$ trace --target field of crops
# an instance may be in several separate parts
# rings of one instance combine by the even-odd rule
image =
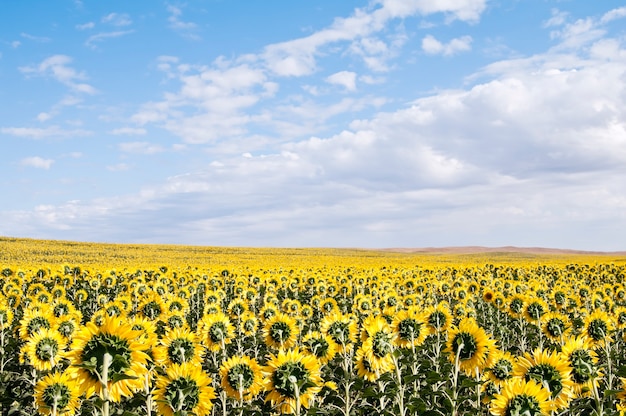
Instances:
[[[270,415],[275,414],[320,415],[618,415],[626,405],[626,286],[626,258],[617,256],[547,255],[504,253],[454,255],[418,254],[354,250],[237,248],[96,244],[0,238],[0,415]]]

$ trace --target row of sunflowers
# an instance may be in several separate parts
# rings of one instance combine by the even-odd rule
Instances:
[[[626,311],[625,265],[617,263],[591,263],[499,265],[411,264],[370,266],[325,265],[321,259],[319,266],[279,267],[234,266],[229,268],[162,266],[150,269],[73,266],[28,267],[12,265],[0,266],[0,414],[85,415],[268,415],[272,414],[383,415],[618,415],[626,407],[624,338]]]

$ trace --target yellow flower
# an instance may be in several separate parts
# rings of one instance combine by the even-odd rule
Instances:
[[[87,398],[96,393],[106,400],[108,398],[102,396],[105,391],[103,387],[104,383],[101,379],[105,373],[105,368],[108,376],[106,383],[109,395],[108,399],[115,402],[119,402],[123,396],[131,396],[143,387],[143,379],[148,371],[146,367],[148,356],[146,352],[149,346],[143,344],[140,340],[141,333],[132,329],[131,324],[123,322],[115,317],[105,317],[100,327],[89,321],[74,337],[68,357],[73,367],[77,369],[76,381],[80,386],[80,390],[86,393]]]
[[[490,353],[494,351],[495,347],[495,342],[489,338],[483,328],[479,327],[473,318],[465,318],[459,322],[458,326],[451,329],[448,333],[448,338],[447,347],[445,351],[449,356],[451,362],[456,364],[457,356],[459,368],[465,372],[468,376],[475,376],[476,371],[482,371],[485,367],[489,365]]]
[[[570,320],[565,314],[558,312],[550,312],[541,318],[541,329],[544,335],[554,342],[560,344],[565,338],[569,332],[570,328]]]
[[[54,368],[64,356],[64,350],[66,347],[66,343],[62,336],[56,330],[43,328],[31,336],[24,347],[24,352],[30,363],[34,368],[40,371],[48,371]]]
[[[324,317],[320,325],[320,332],[331,337],[335,343],[339,346],[341,352],[347,352],[351,347],[354,342],[356,342],[358,329],[357,324],[354,320],[351,315],[345,315],[338,312],[334,312]]]
[[[309,409],[317,393],[321,390],[323,383],[320,373],[320,365],[317,359],[312,355],[300,352],[298,348],[290,350],[280,350],[277,355],[271,354],[264,371],[265,375],[265,388],[268,392],[265,401],[276,407],[277,411],[287,414],[295,413],[299,405]]]
[[[549,399],[551,394],[540,385],[533,380],[526,381],[518,378],[514,378],[503,384],[501,392],[495,395],[490,405],[490,413],[495,416],[546,416],[550,415],[551,408]]]
[[[180,365],[176,364],[170,366],[165,369],[165,374],[158,377],[156,383],[156,388],[153,394],[154,399],[161,415],[168,416],[187,415],[204,416],[209,415],[213,406],[212,400],[216,398],[215,392],[211,385],[211,379],[200,367],[188,362]]]
[[[611,335],[615,327],[613,320],[605,311],[597,309],[586,318],[584,324],[582,331],[583,334],[588,337],[591,343],[592,347],[596,348],[612,341]]]
[[[335,357],[339,348],[335,341],[330,336],[322,334],[318,332],[312,332],[305,336],[302,342],[304,348],[311,354],[315,356],[319,360],[320,364],[326,364]]]
[[[263,387],[263,376],[262,369],[255,359],[247,356],[234,356],[222,363],[219,371],[221,378],[221,385],[228,396],[240,400],[251,400],[259,394]]]
[[[486,372],[488,379],[492,381],[495,385],[499,387],[513,377],[513,370],[515,363],[515,358],[508,352],[499,350],[495,350],[493,356],[492,361]]]
[[[198,342],[197,336],[195,333],[183,328],[169,329],[160,340],[158,346],[154,348],[153,353],[155,361],[160,365],[164,367],[168,367],[175,364],[181,364],[188,362],[198,366],[202,364],[204,353],[204,346]]]
[[[568,405],[574,394],[573,389],[573,382],[571,378],[571,369],[565,357],[559,352],[552,352],[537,349],[532,353],[527,353],[522,357],[518,358],[514,371],[514,376],[524,378],[526,381],[533,380],[542,385],[547,389],[550,394],[550,402],[553,410],[557,411],[565,409]]]
[[[428,329],[426,321],[426,317],[417,306],[413,306],[399,312],[393,317],[392,326],[396,334],[395,342],[398,347],[405,348],[410,348],[418,346],[422,344],[428,335]]]
[[[56,372],[47,375],[37,382],[35,386],[34,393],[35,402],[39,414],[44,415],[73,416],[79,406],[79,400],[80,392],[74,379],[74,370],[69,369],[62,373]]]
[[[198,332],[202,341],[210,351],[217,352],[223,349],[227,345],[231,343],[234,336],[234,328],[229,319],[224,313],[220,312],[211,315],[207,315],[199,322]]]
[[[50,329],[54,327],[55,319],[49,308],[40,310],[34,309],[26,309],[23,317],[20,321],[19,328],[19,335],[21,339],[25,341],[41,329]]]
[[[588,396],[593,388],[594,384],[597,385],[602,374],[598,368],[598,358],[596,352],[593,350],[591,341],[585,337],[579,336],[570,338],[562,347],[562,354],[567,360],[572,370],[571,375],[574,393],[579,396]]]
[[[279,313],[266,321],[264,327],[263,332],[266,345],[275,348],[279,348],[288,349],[295,345],[298,337],[299,331],[296,323],[296,319],[283,313]]]
[[[448,304],[445,302],[441,302],[435,306],[429,307],[425,312],[428,328],[430,333],[433,334],[447,330],[450,326],[452,322],[452,316]]]

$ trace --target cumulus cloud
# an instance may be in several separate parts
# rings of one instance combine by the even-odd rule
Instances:
[[[471,50],[472,36],[465,36],[452,39],[447,43],[443,43],[431,35],[428,35],[422,39],[422,48],[427,54],[438,55],[451,56],[461,52],[465,52]]]
[[[326,81],[331,84],[343,86],[346,90],[351,91],[356,91],[356,79],[357,75],[355,72],[347,71],[341,71],[331,75],[326,78]]]
[[[55,160],[51,159],[47,159],[37,156],[24,158],[19,162],[23,166],[33,167],[35,168],[49,170]]]

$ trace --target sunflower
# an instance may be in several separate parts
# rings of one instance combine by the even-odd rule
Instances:
[[[560,344],[570,331],[570,319],[562,313],[558,312],[550,312],[541,318],[541,329],[544,335],[552,341]]]
[[[598,357],[595,351],[593,350],[591,341],[586,337],[579,336],[570,338],[562,347],[562,354],[567,360],[572,370],[571,375],[574,393],[578,396],[587,396],[596,384],[596,386],[602,374],[599,370],[598,365]]]
[[[495,350],[493,356],[492,361],[486,372],[486,374],[489,380],[499,387],[513,377],[513,370],[515,363],[515,358],[508,352],[499,350]]]
[[[447,330],[450,326],[452,322],[452,317],[449,306],[446,302],[442,302],[434,306],[429,307],[425,312],[425,314],[428,326],[429,332],[433,334]]]
[[[512,318],[519,318],[523,315],[524,311],[524,298],[520,295],[516,294],[511,297],[508,302],[507,308],[506,310]]]
[[[526,320],[531,323],[536,324],[541,320],[543,320],[544,315],[549,312],[549,306],[546,301],[541,298],[537,296],[527,296],[524,303],[523,308],[523,315]]]
[[[165,314],[167,310],[167,306],[162,297],[155,292],[152,292],[144,298],[139,304],[138,311],[146,318],[150,320],[155,321],[161,318]]]
[[[276,348],[288,349],[295,345],[298,337],[299,331],[296,320],[295,318],[283,313],[278,313],[278,314],[267,320],[264,326],[263,333],[266,345]]]
[[[547,389],[550,394],[550,402],[553,410],[558,411],[566,408],[574,394],[573,387],[573,382],[571,376],[571,369],[565,357],[560,353],[555,351],[551,352],[537,349],[532,353],[526,353],[523,357],[519,357],[514,368],[514,376],[524,378],[526,381],[533,380],[542,385]]]
[[[94,394],[100,395],[102,399],[119,402],[122,396],[131,396],[137,391],[143,388],[144,375],[148,372],[146,365],[149,357],[146,352],[149,347],[140,341],[141,333],[132,329],[132,325],[113,317],[106,317],[100,327],[91,322],[87,323],[73,338],[71,349],[67,356],[70,360],[72,366],[77,369],[76,381],[88,398]],[[101,379],[107,372],[106,390],[102,387],[105,383]],[[109,393],[109,397],[102,397],[104,393]]]
[[[539,384],[533,380],[526,380],[515,378],[504,383],[499,394],[495,394],[490,406],[490,413],[495,416],[549,416],[551,412],[550,397],[550,393]]]
[[[403,348],[410,348],[418,346],[422,344],[428,335],[428,330],[426,321],[426,317],[417,306],[413,306],[401,311],[394,316],[392,326],[396,335],[395,341],[397,346]]]
[[[194,332],[181,328],[169,329],[160,340],[158,346],[153,349],[153,355],[156,362],[165,368],[175,364],[182,364],[186,362],[191,362],[192,364],[200,366],[202,364],[204,353],[204,346],[198,342],[197,336]]]
[[[277,355],[270,354],[270,357],[264,369],[265,377],[265,388],[268,392],[265,401],[276,407],[279,412],[287,414],[295,413],[298,406],[303,406],[308,409],[313,402],[316,394],[321,390],[323,382],[320,373],[320,365],[317,359],[312,355],[300,352],[298,348],[288,350],[280,350]]]
[[[25,341],[41,329],[52,329],[55,325],[55,319],[49,308],[39,309],[35,309],[27,308],[19,324],[19,335],[21,339]]]
[[[238,321],[239,326],[239,330],[246,336],[253,336],[256,334],[259,324],[258,319],[253,312],[247,311],[242,315],[241,320]]]
[[[489,364],[490,354],[495,350],[495,342],[489,338],[484,329],[479,326],[473,318],[465,318],[459,322],[458,326],[452,327],[448,333],[447,347],[445,351],[449,356],[452,363],[456,363],[458,358],[459,368],[465,372],[468,376],[475,375],[476,370],[481,371]]]
[[[324,317],[320,325],[320,332],[331,337],[334,342],[339,346],[340,352],[344,353],[348,351],[357,338],[358,332],[357,324],[354,320],[351,315],[346,315],[336,312]]]
[[[156,388],[153,394],[154,399],[156,403],[160,414],[167,416],[187,415],[204,416],[210,414],[213,405],[212,400],[216,398],[216,394],[211,384],[211,378],[204,372],[200,366],[188,362],[181,364],[175,364],[165,369],[165,374],[158,377],[156,381]]]
[[[202,341],[210,351],[217,352],[225,348],[226,345],[231,343],[235,335],[235,330],[227,315],[221,312],[219,312],[214,314],[205,316],[199,323],[198,332]]]
[[[334,358],[340,348],[331,337],[327,335],[324,335],[318,332],[311,332],[305,336],[302,342],[303,346],[308,352],[316,357],[321,364],[325,364]]]
[[[228,396],[239,400],[243,400],[247,401],[251,400],[259,394],[263,388],[263,375],[261,366],[257,363],[256,359],[245,356],[235,356],[223,362],[220,368],[219,373],[221,377],[221,385]]]
[[[372,382],[377,381],[381,374],[380,369],[375,368],[375,367],[372,363],[372,357],[371,350],[366,350],[362,346],[357,349],[354,357],[358,376],[368,381]]]
[[[156,324],[152,321],[142,316],[135,315],[128,321],[134,331],[139,331],[141,335],[138,337],[137,341],[146,346],[147,349],[150,349],[157,345],[157,328]]]
[[[613,319],[604,311],[597,309],[590,315],[586,317],[582,331],[582,333],[590,339],[592,347],[596,348],[604,345],[612,341],[611,335],[615,327]]]
[[[74,370],[69,369],[62,373],[56,372],[47,375],[37,382],[34,391],[34,397],[37,408],[39,414],[44,415],[73,416],[79,407],[80,402],[79,397],[81,393],[77,386],[74,379]]]
[[[7,302],[0,298],[0,331],[1,331],[10,326],[13,320],[13,309],[9,306]]]
[[[30,363],[34,368],[40,371],[48,371],[53,369],[63,357],[66,346],[66,342],[57,330],[44,328],[32,335],[28,340],[24,347],[24,352]]]

